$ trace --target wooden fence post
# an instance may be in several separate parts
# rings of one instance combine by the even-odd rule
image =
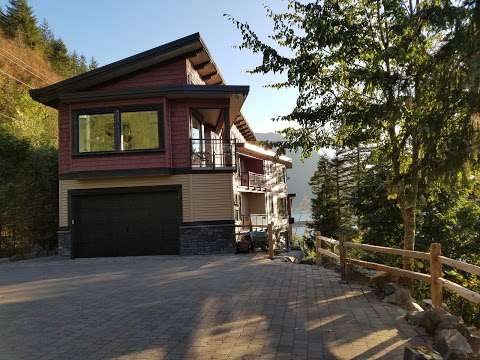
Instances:
[[[321,236],[321,232],[320,231],[316,231],[315,234],[315,241],[316,259],[316,264],[318,265],[322,263],[321,252],[318,250],[322,248],[322,242],[320,236]]]
[[[267,228],[268,244],[268,255],[269,259],[273,260],[274,256],[274,250],[273,231],[273,222],[272,222],[270,223],[269,223]]]
[[[341,279],[344,281],[348,280],[347,279],[347,273],[346,254],[346,249],[344,245],[345,240],[345,236],[340,234],[339,239],[339,251],[340,259],[341,275]]]
[[[430,247],[430,264],[431,286],[431,292],[432,308],[442,308],[443,300],[443,285],[439,279],[442,277],[442,265],[438,257],[441,256],[441,243],[432,243]]]

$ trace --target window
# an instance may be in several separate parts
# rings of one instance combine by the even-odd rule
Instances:
[[[115,118],[114,113],[106,113],[104,114],[87,114],[78,116],[79,142],[78,140],[79,149],[78,147],[79,152],[100,152],[115,151],[115,138],[114,134],[115,126]]]
[[[131,150],[154,149],[159,147],[158,115],[157,111],[139,111],[135,112],[121,112],[120,118],[121,122],[121,150]]]
[[[193,151],[196,152],[201,152],[203,148],[203,125],[200,120],[199,120],[193,115],[192,114],[191,121],[191,134]]]
[[[106,111],[102,110],[97,112],[93,111],[78,112],[76,117],[77,123],[77,143],[74,150],[78,153],[113,153],[134,151],[158,150],[163,149],[163,138],[162,134],[163,126],[163,112],[161,106],[149,106],[141,108],[137,107],[134,108],[130,107],[114,109]]]

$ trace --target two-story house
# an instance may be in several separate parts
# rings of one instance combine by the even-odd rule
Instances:
[[[245,223],[260,225],[273,222],[278,234],[286,232],[288,224],[286,169],[291,167],[291,159],[284,157],[276,157],[274,152],[255,144],[255,135],[240,110],[250,87],[225,84],[221,74],[199,34],[194,34],[158,47],[31,92],[32,98],[59,111],[59,253],[76,257],[164,254],[202,254],[234,251],[236,235]]]

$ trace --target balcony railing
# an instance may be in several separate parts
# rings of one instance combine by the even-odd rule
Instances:
[[[212,169],[221,168],[235,168],[236,164],[236,152],[235,139],[229,142],[225,142],[221,139],[191,139],[191,164],[192,168],[208,168]]]
[[[241,173],[241,177],[240,181],[242,187],[243,186],[254,188],[265,188],[266,186],[266,179],[264,174],[260,174],[252,172],[243,172]]]
[[[252,227],[254,229],[262,228],[266,228],[268,224],[268,218],[266,214],[250,214],[246,215],[241,215],[242,221],[242,226],[248,227]]]

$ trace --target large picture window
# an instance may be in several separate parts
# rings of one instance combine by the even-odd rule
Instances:
[[[78,116],[78,142],[79,152],[100,152],[115,151],[115,118],[114,113],[107,113],[105,114],[86,114]]]
[[[158,114],[157,111],[138,111],[134,112],[120,112],[121,126],[121,150],[131,150],[154,149],[159,147]]]
[[[118,153],[125,152],[162,150],[164,145],[162,133],[163,125],[163,112],[161,106],[150,106],[146,107],[133,107],[119,108],[110,110],[92,111],[81,111],[76,113],[77,134],[75,148],[75,152],[79,154],[98,153]]]

